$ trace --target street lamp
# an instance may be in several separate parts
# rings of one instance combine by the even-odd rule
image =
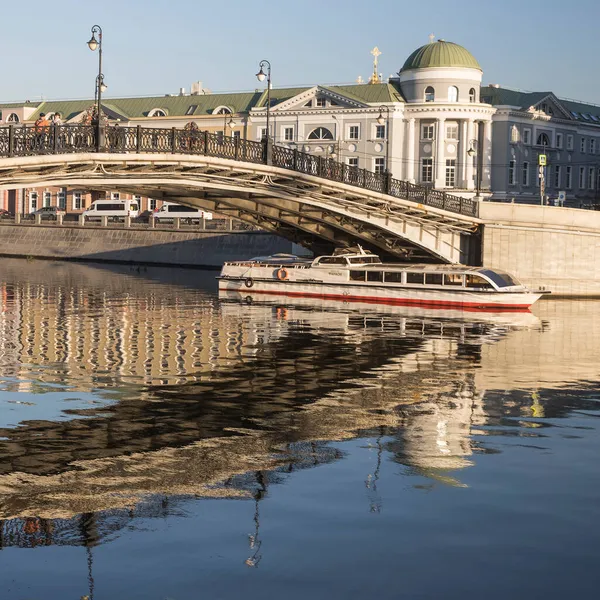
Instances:
[[[97,145],[100,146],[101,116],[101,99],[102,93],[106,90],[107,86],[104,82],[104,76],[102,72],[102,28],[98,25],[94,25],[91,29],[92,37],[87,43],[90,50],[94,51],[98,49],[99,63],[98,74],[96,78],[96,87],[95,91],[96,107],[97,129]],[[97,33],[98,38],[95,37]]]
[[[479,139],[471,139],[469,142],[469,149],[466,151],[469,157],[477,156],[476,188],[476,198],[480,198],[481,178],[482,165],[481,162],[481,153],[479,145]]]
[[[388,174],[390,172],[389,163],[389,122],[390,110],[388,106],[381,105],[379,108],[379,115],[376,120],[379,125],[385,125],[386,151],[386,156],[385,169]],[[386,112],[386,117],[382,116],[384,111]]]
[[[226,135],[226,130],[227,126],[229,127],[232,132],[236,125],[235,121],[233,119],[232,113],[230,113],[224,112],[224,125],[223,132],[224,138]],[[230,117],[229,121],[227,121],[227,116],[231,116]]]
[[[267,97],[266,120],[266,136],[268,140],[270,136],[270,109],[271,99],[270,95],[271,89],[271,63],[267,60],[262,60],[259,64],[260,71],[255,75],[259,81],[263,82],[266,77],[267,83]],[[267,72],[265,73],[264,69],[266,66]]]

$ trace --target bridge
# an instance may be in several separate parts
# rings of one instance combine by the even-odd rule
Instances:
[[[359,243],[377,252],[385,259],[481,264],[481,233],[478,201],[392,178],[389,173],[375,173],[338,162],[332,158],[312,155],[289,147],[223,136],[199,130],[87,125],[52,126],[38,130],[32,127],[12,125],[0,128],[0,189],[48,186],[80,187],[89,191],[110,189],[179,203],[226,215],[269,231],[319,253]]]

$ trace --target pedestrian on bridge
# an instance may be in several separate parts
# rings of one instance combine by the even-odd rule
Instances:
[[[40,113],[38,118],[34,124],[34,132],[36,133],[34,142],[38,150],[39,151],[43,150],[50,123],[46,117],[46,113]]]

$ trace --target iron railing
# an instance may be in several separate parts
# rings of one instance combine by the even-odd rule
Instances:
[[[471,217],[479,217],[479,204],[477,200],[465,198],[429,187],[391,178],[390,173],[377,173],[344,164],[333,159],[314,155],[286,147],[225,136],[204,131],[172,128],[128,127],[115,125],[98,128],[94,126],[74,125],[52,126],[41,129],[29,126],[10,126],[0,127],[0,157],[12,157],[83,152],[188,154],[210,156],[259,164],[265,164],[342,183]]]

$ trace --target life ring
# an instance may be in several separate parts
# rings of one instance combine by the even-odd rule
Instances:
[[[281,267],[283,268],[278,269],[276,274],[277,278],[281,281],[284,281],[288,279],[288,272],[285,268]]]
[[[244,282],[246,287],[249,288],[251,288],[254,284],[253,279],[251,278],[246,278]]]

